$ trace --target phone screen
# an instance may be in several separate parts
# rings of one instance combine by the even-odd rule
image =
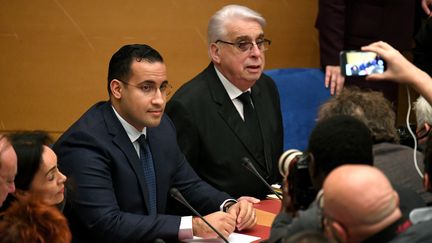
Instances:
[[[341,71],[344,76],[365,76],[374,73],[384,73],[386,66],[384,60],[375,53],[374,52],[354,51],[342,51],[340,54]]]

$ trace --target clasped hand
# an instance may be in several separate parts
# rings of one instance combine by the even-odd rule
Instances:
[[[251,228],[255,226],[257,222],[256,213],[252,201],[259,202],[259,199],[247,198],[240,198],[237,203],[231,206],[226,213],[221,211],[216,212],[205,216],[204,217],[208,222],[226,238],[236,229],[240,231],[242,230]],[[205,238],[209,238],[217,236],[217,235],[207,224],[197,217],[193,217],[193,235]]]

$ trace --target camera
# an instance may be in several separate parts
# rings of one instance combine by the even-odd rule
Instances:
[[[340,52],[340,59],[341,73],[345,76],[365,76],[374,73],[383,73],[386,68],[386,64],[384,60],[374,52],[370,52],[355,50],[345,51]]]
[[[290,198],[291,196],[292,205],[296,210],[308,208],[311,203],[315,199],[317,192],[313,187],[309,172],[309,165],[311,156],[300,151],[295,149],[290,149],[283,153],[279,160],[278,168],[280,173],[288,183],[289,187],[288,190]]]

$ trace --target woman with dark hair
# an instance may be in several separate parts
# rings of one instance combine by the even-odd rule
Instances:
[[[64,200],[64,196],[66,176],[61,173],[57,166],[57,157],[51,148],[47,146],[52,141],[46,132],[21,132],[10,134],[10,141],[17,155],[18,161],[18,172],[15,178],[15,185],[16,189],[15,193],[9,195],[0,211],[4,211],[9,207],[11,202],[29,194],[33,194],[39,196],[43,202],[49,205],[61,205]]]

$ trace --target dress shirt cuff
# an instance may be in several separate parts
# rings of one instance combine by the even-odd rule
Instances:
[[[184,216],[182,217],[181,218],[180,227],[178,236],[179,240],[192,239],[193,237],[192,220],[192,216]]]
[[[231,206],[236,203],[237,203],[237,200],[233,199],[228,199],[224,201],[220,206],[220,211],[226,212],[230,206]]]

